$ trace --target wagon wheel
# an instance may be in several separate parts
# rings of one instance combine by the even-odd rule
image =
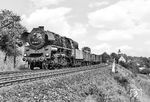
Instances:
[[[49,67],[49,66],[48,62],[43,62],[42,65],[42,69],[48,69]]]

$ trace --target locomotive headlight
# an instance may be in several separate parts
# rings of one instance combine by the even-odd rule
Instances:
[[[49,54],[48,53],[44,56],[49,57]]]
[[[27,57],[27,54],[24,54],[24,57]]]

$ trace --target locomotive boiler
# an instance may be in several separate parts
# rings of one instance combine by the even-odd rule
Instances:
[[[86,47],[81,50],[79,50],[78,45],[78,43],[71,39],[60,35],[53,32],[48,31],[44,30],[44,27],[42,26],[37,27],[39,28],[33,28],[31,32],[30,33],[26,32],[22,34],[26,35],[27,43],[25,47],[23,60],[27,62],[30,69],[32,70],[35,68],[33,67],[38,67],[42,69],[52,69],[57,67],[74,66],[78,66],[85,65],[93,63],[100,63],[101,59],[102,58],[98,55],[91,54],[91,52],[90,48]],[[86,50],[87,48],[87,52]]]

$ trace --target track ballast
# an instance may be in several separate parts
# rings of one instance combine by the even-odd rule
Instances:
[[[83,71],[91,70],[104,67],[108,66],[109,65],[100,64],[99,65],[85,66],[82,67],[68,68],[56,70],[44,70],[40,71],[42,70],[32,71],[18,72],[14,72],[14,75],[12,72],[11,74],[7,72],[2,74],[4,75],[2,76],[0,75],[1,76],[0,79],[0,88],[2,87],[9,86],[22,83],[30,82],[40,80],[47,78],[52,78],[64,75],[78,72]]]

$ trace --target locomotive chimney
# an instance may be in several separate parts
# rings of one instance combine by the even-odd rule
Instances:
[[[42,30],[44,30],[44,26],[40,26],[38,27]]]

